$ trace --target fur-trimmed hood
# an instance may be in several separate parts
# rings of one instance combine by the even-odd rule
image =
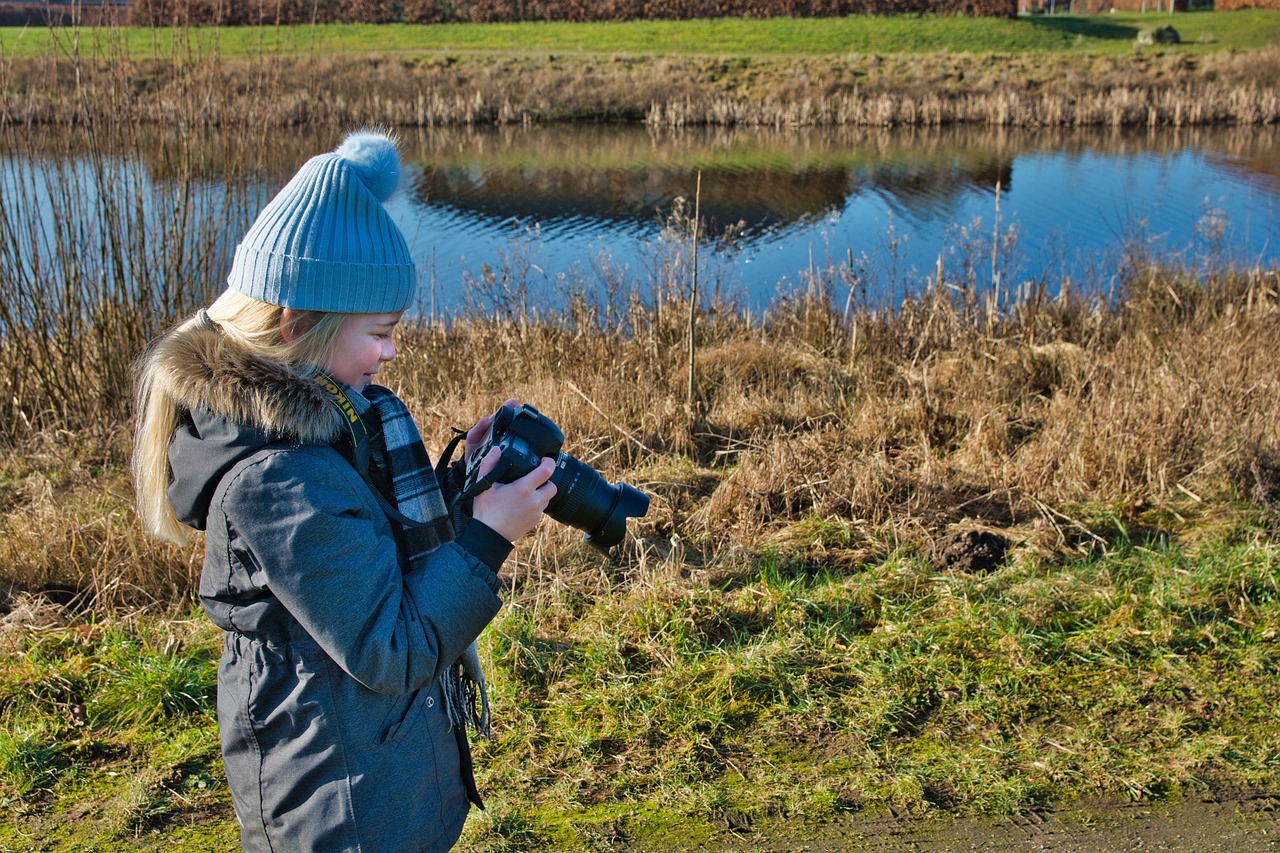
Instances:
[[[224,334],[202,313],[193,324],[179,327],[158,341],[152,357],[160,368],[158,378],[168,395],[180,406],[188,410],[210,412],[242,425],[258,427],[265,432],[303,444],[329,444],[342,430],[342,419],[322,388],[309,378],[288,367],[249,352],[228,335]]]
[[[223,474],[239,461],[267,444],[330,445],[342,434],[343,421],[324,390],[316,382],[288,367],[249,352],[202,314],[195,322],[178,327],[156,342],[150,358],[156,366],[156,391],[164,391],[186,414],[170,443],[170,462],[173,478],[167,494],[178,517],[185,523],[202,530],[212,496]]]

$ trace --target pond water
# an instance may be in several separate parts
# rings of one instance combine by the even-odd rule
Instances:
[[[390,205],[423,271],[422,309],[448,316],[467,304],[484,304],[484,267],[515,269],[534,298],[555,302],[570,285],[602,288],[606,280],[623,281],[643,292],[672,251],[671,211],[681,197],[706,220],[699,256],[704,282],[755,310],[763,310],[776,295],[804,287],[824,269],[839,300],[854,286],[857,298],[884,305],[924,288],[941,264],[947,279],[980,289],[1042,280],[1047,288],[1112,290],[1124,251],[1174,259],[1192,266],[1213,261],[1273,267],[1280,259],[1280,128],[1242,128],[1145,131],[875,130],[654,130],[643,126],[588,126],[411,131],[401,134],[408,181]],[[279,135],[271,150],[275,168],[222,192],[226,156],[236,147],[214,140],[200,156],[201,174],[194,192],[231,231],[215,240],[209,278],[215,288],[236,239],[254,213],[308,155],[334,147],[331,136]],[[33,217],[59,220],[40,175],[49,158],[8,148],[0,172],[0,213],[10,221]],[[144,200],[174,193],[168,155],[123,151],[125,180],[107,184]],[[86,214],[74,229],[47,228],[93,245],[99,217]],[[83,202],[96,189],[90,181],[69,195]],[[58,180],[88,171],[61,165]]]
[[[447,305],[449,286],[512,247],[545,278],[606,254],[612,264],[642,273],[661,253],[662,224],[676,197],[695,198],[713,236],[731,231],[732,245],[710,242],[705,263],[718,266],[717,278],[756,309],[782,291],[807,285],[810,269],[849,264],[869,299],[887,301],[924,287],[942,259],[945,275],[955,280],[967,262],[979,287],[991,284],[993,245],[996,275],[1007,284],[1043,278],[1052,291],[1064,280],[1089,288],[1113,288],[1116,266],[1125,248],[1195,263],[1218,258],[1241,264],[1274,265],[1280,256],[1280,136],[1274,128],[1121,133],[960,130],[654,132],[641,128],[591,127],[494,131],[457,136],[409,138],[419,170],[399,212],[421,262],[434,273],[438,300]]]

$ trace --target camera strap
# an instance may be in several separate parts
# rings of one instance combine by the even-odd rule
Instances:
[[[407,528],[432,527],[430,523],[414,519],[401,512],[381,490],[371,476],[371,440],[367,424],[358,412],[341,386],[325,373],[318,373],[313,380],[326,392],[331,403],[342,415],[347,432],[343,437],[343,444],[350,449],[350,461],[370,489],[383,512],[393,521]],[[448,458],[457,442],[456,438],[445,451]]]
[[[464,473],[460,478],[463,487],[453,497],[449,504],[449,511],[456,524],[460,519],[464,504],[491,487],[496,481],[497,471],[492,471],[487,475],[478,475],[470,482]],[[466,439],[466,432],[453,427],[454,435],[445,448],[437,465],[436,470],[438,480],[443,483],[448,472],[451,458],[458,444]],[[463,459],[464,472],[470,460]]]
[[[486,489],[492,483],[487,483],[479,489],[466,489],[464,481],[464,488],[453,496],[447,507],[450,519],[456,531],[460,532],[470,517],[470,507],[463,503]],[[443,483],[449,482],[448,478],[453,454],[460,443],[465,440],[467,432],[452,426],[453,436],[442,452],[435,469],[438,482]],[[465,481],[465,476],[458,478]],[[463,463],[465,469],[465,457]]]
[[[489,489],[496,481],[493,477],[492,471],[487,475],[477,475],[474,481],[464,488],[458,495],[457,500],[469,500]]]
[[[371,456],[369,433],[367,425],[340,385],[325,373],[318,373],[313,379],[326,393],[330,402],[340,413],[347,432],[344,437],[349,440],[349,444],[352,454],[352,463],[363,478],[367,479]]]
[[[469,500],[490,488],[496,482],[500,473],[496,468],[487,475],[476,475],[475,480],[468,485],[465,474],[459,479],[463,481],[463,489],[452,499],[451,508],[458,505],[463,501]],[[459,443],[465,440],[467,432],[453,426],[453,436],[442,452],[435,469],[438,481],[444,483],[454,453]],[[464,471],[469,467],[471,460],[463,458]]]

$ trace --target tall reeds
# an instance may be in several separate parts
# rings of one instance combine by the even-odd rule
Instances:
[[[122,107],[138,120],[166,127],[182,122],[201,129],[329,126],[376,123],[397,127],[510,125],[571,120],[641,121],[658,126],[719,126],[934,127],[960,124],[995,127],[1186,127],[1229,124],[1261,126],[1280,122],[1280,48],[1235,55],[1099,57],[1064,55],[993,57],[946,53],[923,56],[852,55],[837,59],[751,58],[733,64],[697,57],[664,57],[653,60],[587,54],[545,57],[442,56],[374,58],[264,52],[249,59],[200,58],[185,48],[181,35],[148,60],[110,56],[113,44],[86,30],[83,54],[109,53],[107,60],[79,60],[70,41],[49,59],[12,61],[0,68],[5,95],[4,120],[10,123],[56,123],[117,118]]]
[[[234,174],[217,183],[203,181],[187,135],[149,137],[147,145],[159,145],[142,161],[136,125],[107,123],[70,125],[58,128],[23,126],[0,131],[9,156],[0,161],[0,181],[6,200],[0,207],[0,275],[6,294],[0,305],[2,436],[8,440],[55,428],[124,429],[131,381],[130,364],[148,340],[174,318],[209,300],[250,207],[242,197],[248,186]]]
[[[884,541],[927,541],[962,523],[1013,529],[1048,548],[1088,546],[1094,541],[1057,514],[1085,504],[1147,507],[1188,490],[1227,499],[1248,494],[1250,462],[1280,446],[1271,400],[1280,387],[1275,320],[1280,308],[1280,283],[1274,271],[1219,269],[1209,274],[1130,259],[1119,298],[1049,293],[1043,283],[1025,283],[997,304],[982,281],[944,278],[926,293],[886,310],[857,306],[850,312],[834,288],[822,285],[780,301],[762,318],[716,302],[699,308],[699,389],[706,417],[692,423],[685,417],[686,315],[663,297],[634,293],[611,305],[587,307],[585,302],[530,324],[474,316],[446,326],[412,326],[391,376],[424,415],[427,435],[447,436],[447,426],[467,423],[510,393],[535,402],[562,425],[575,453],[656,493],[655,512],[641,526],[641,549],[674,537],[705,544],[704,560],[735,543],[762,545],[813,518],[843,524],[857,549],[884,548]],[[689,458],[697,475],[676,463]]]

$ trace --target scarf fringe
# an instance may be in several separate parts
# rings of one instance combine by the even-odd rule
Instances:
[[[478,681],[467,674],[461,660],[447,669],[441,678],[446,712],[451,725],[464,728],[469,726],[487,739],[492,739],[490,724],[490,712],[486,686],[483,681]]]

